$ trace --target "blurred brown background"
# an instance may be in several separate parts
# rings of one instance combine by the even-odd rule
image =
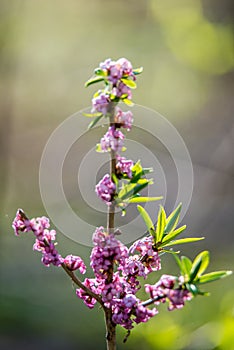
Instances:
[[[115,59],[126,56],[135,67],[144,66],[144,72],[139,79],[138,88],[134,93],[134,101],[158,111],[174,124],[185,141],[190,153],[194,168],[194,192],[190,207],[184,220],[187,224],[191,235],[206,235],[206,240],[182,251],[193,256],[200,250],[210,249],[212,256],[211,269],[233,269],[234,223],[233,215],[234,169],[233,145],[234,133],[233,113],[234,63],[233,27],[234,2],[230,0],[165,0],[66,0],[31,1],[27,0],[0,0],[0,64],[1,80],[0,159],[1,163],[0,182],[0,223],[1,227],[0,246],[0,349],[99,349],[105,347],[103,318],[100,310],[89,311],[75,296],[67,277],[57,268],[48,269],[41,265],[39,255],[32,252],[33,237],[29,236],[18,239],[13,236],[11,222],[18,207],[23,207],[32,217],[45,214],[39,191],[38,175],[41,153],[51,133],[68,116],[90,105],[92,90],[86,90],[83,85],[98,63],[108,57]],[[135,330],[125,346],[121,342],[123,334],[119,334],[119,349],[144,349],[229,350],[234,349],[234,283],[232,277],[205,288],[212,291],[210,298],[197,298],[183,310],[167,314],[163,307],[161,314]],[[70,252],[83,256],[88,265],[89,249],[72,242],[59,233],[59,245],[64,255]],[[169,258],[166,269],[170,273],[174,261]]]

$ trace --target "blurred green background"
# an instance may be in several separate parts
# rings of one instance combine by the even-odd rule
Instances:
[[[98,63],[108,57],[114,58],[127,57],[135,67],[144,66],[144,73],[139,79],[138,88],[134,93],[134,99],[137,103],[157,110],[174,124],[185,141],[190,153],[194,168],[194,192],[190,207],[183,221],[187,224],[191,235],[206,235],[206,240],[190,247],[185,246],[183,253],[194,256],[201,250],[210,249],[212,258],[210,269],[234,269],[233,255],[234,241],[233,237],[234,215],[233,211],[234,169],[233,144],[234,134],[233,113],[234,109],[233,88],[234,49],[233,44],[233,24],[234,4],[232,0],[117,0],[40,0],[0,0],[0,62],[1,80],[0,159],[1,163],[0,182],[0,227],[0,349],[7,349],[105,349],[103,314],[98,308],[90,312],[76,296],[73,287],[63,272],[55,268],[46,269],[41,263],[39,255],[32,252],[33,237],[29,235],[18,239],[13,236],[11,224],[17,208],[22,207],[31,217],[46,214],[41,201],[38,182],[38,172],[41,154],[46,142],[53,131],[65,118],[77,111],[90,105],[92,89],[84,90],[84,83]],[[234,278],[232,277],[207,286],[212,295],[207,298],[198,298],[191,302],[182,310],[169,313],[164,305],[160,308],[162,312],[148,323],[136,328],[124,346],[122,340],[125,334],[119,330],[118,349],[234,350]],[[63,255],[70,253],[81,255],[88,265],[89,248],[83,247],[58,234],[59,246]],[[164,272],[176,272],[172,258],[165,259]]]

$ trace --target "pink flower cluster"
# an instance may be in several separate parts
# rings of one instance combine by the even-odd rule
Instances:
[[[153,237],[151,236],[147,236],[137,241],[129,248],[129,251],[132,255],[135,251],[138,252],[140,256],[140,260],[143,264],[145,268],[144,272],[146,275],[153,271],[157,271],[161,269],[161,262],[157,251],[153,249]]]
[[[49,218],[43,217],[34,218],[30,220],[21,209],[18,209],[16,216],[13,222],[12,226],[16,235],[18,236],[20,232],[27,232],[32,231],[36,238],[35,242],[33,246],[33,250],[36,250],[42,253],[42,257],[41,262],[46,266],[50,266],[50,264],[57,266],[61,266],[63,263],[69,270],[75,270],[79,269],[82,274],[86,272],[86,267],[83,261],[80,257],[76,256],[68,255],[64,260],[55,247],[56,243],[55,241],[56,235],[56,230],[49,230],[50,226]]]
[[[117,83],[115,87],[113,87],[112,91],[112,95],[116,96],[116,97],[124,99],[126,98],[130,100],[132,99],[132,93],[131,89],[127,86],[121,81]]]
[[[92,105],[93,107],[91,111],[93,113],[98,112],[103,114],[106,115],[108,111],[108,107],[110,102],[110,98],[108,94],[104,92],[100,91],[99,90],[99,95],[94,97],[92,100]]]
[[[114,85],[122,78],[133,77],[131,78],[135,79],[135,77],[133,73],[132,66],[131,62],[124,58],[121,58],[116,61],[114,61],[109,58],[109,59],[104,60],[106,61],[100,63],[100,67],[105,73],[108,78],[109,81]]]
[[[115,123],[116,123],[118,127],[122,127],[126,129],[128,130],[126,131],[130,131],[132,127],[133,119],[133,115],[131,111],[124,112],[118,107],[116,108],[115,119]]]
[[[116,98],[127,99],[131,100],[132,96],[131,89],[120,79],[132,78],[130,79],[135,80],[136,78],[133,72],[131,63],[124,58],[115,61],[108,59],[101,63],[100,67],[104,73],[108,81],[112,84],[112,88],[110,94]],[[97,96],[95,95],[92,100],[92,113],[99,112],[105,115],[108,113],[108,105],[110,101],[110,95],[104,91],[99,90]]]
[[[123,142],[125,137],[123,133],[119,130],[117,129],[113,126],[109,127],[109,128],[107,132],[102,138],[100,142],[101,149],[103,152],[107,152],[111,150],[115,151],[116,152],[121,152],[121,151],[123,147]]]
[[[128,176],[128,178],[132,178],[132,172],[131,168],[132,168],[134,164],[132,160],[128,160],[124,157],[118,156],[115,158],[117,159],[116,168],[116,175],[119,176],[117,175],[121,176],[123,174]]]
[[[128,248],[122,244],[119,240],[117,240],[114,234],[107,234],[103,227],[98,227],[94,233],[93,238],[94,247],[91,253],[91,266],[95,275],[95,279],[85,279],[84,284],[94,293],[100,295],[105,306],[112,309],[112,319],[114,323],[119,324],[128,329],[133,328],[133,323],[145,322],[157,313],[156,308],[150,309],[144,306],[140,299],[135,296],[140,287],[138,278],[141,276],[146,277],[145,266],[141,260],[139,255],[130,256]],[[81,289],[77,289],[76,293],[78,297],[82,299],[89,308],[93,308],[97,300],[89,296],[90,295]],[[143,244],[142,250],[146,249]]]
[[[98,197],[104,201],[108,205],[110,205],[114,195],[116,187],[109,174],[106,174],[99,182],[96,186],[95,191]]]
[[[156,299],[155,302],[156,305],[160,303],[160,302],[164,303],[167,299],[169,302],[169,306],[168,308],[170,311],[176,309],[182,308],[184,305],[186,300],[191,300],[192,296],[192,295],[187,289],[183,288],[180,286],[176,288],[175,287],[178,281],[178,278],[174,276],[168,275],[162,275],[160,279],[155,285],[151,285],[147,284],[145,286],[145,291],[150,294],[151,299]]]

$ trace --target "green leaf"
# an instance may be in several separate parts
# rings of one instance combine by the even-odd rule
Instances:
[[[163,244],[167,244],[168,243],[181,233],[186,229],[186,225],[184,225],[180,227],[174,231],[173,231],[170,233],[166,235],[165,235],[162,241]]]
[[[162,197],[135,197],[130,199],[129,202],[130,203],[143,203],[155,201],[160,200],[164,197],[160,196]]]
[[[103,116],[104,115],[99,115],[101,116],[98,116],[89,124],[88,129],[89,130],[94,127]]]
[[[112,178],[116,186],[117,191],[118,191],[119,185],[119,181],[116,175],[116,174],[113,173],[112,176]]]
[[[208,251],[204,251],[197,255],[192,264],[192,267],[190,273],[190,277],[189,282],[191,282],[197,279],[198,279],[199,275],[200,275],[200,271],[204,271],[204,267],[205,269],[209,262],[209,253]]]
[[[122,99],[122,100],[125,104],[129,106],[133,106],[134,104],[132,101],[126,98]]]
[[[202,274],[207,268],[209,264],[209,253],[208,251],[204,251],[197,255],[197,256],[194,260],[193,265],[194,265],[200,260],[202,261],[199,271],[197,275],[199,278]]]
[[[205,283],[211,282],[228,276],[232,274],[232,271],[216,271],[214,272],[208,273],[203,275],[199,278],[198,283],[202,284]]]
[[[156,230],[156,242],[154,243],[161,242],[164,232],[164,231],[166,224],[166,214],[164,209],[161,205],[159,211],[158,216]]]
[[[118,197],[120,200],[124,200],[132,197],[136,197],[134,196],[149,184],[151,183],[151,180],[145,179],[140,179],[142,180],[141,183],[130,183],[126,185],[124,185],[120,192],[119,191]]]
[[[189,276],[190,274],[190,273],[192,266],[192,262],[189,258],[185,256],[181,256],[181,262],[183,267],[184,275]]]
[[[178,222],[181,209],[182,205],[181,202],[176,209],[170,214],[166,221],[165,234],[167,234],[171,232],[176,226]]]
[[[132,168],[132,173],[134,173],[134,177],[135,176],[141,173],[143,169],[141,165],[140,160],[139,160],[132,166],[131,170]]]
[[[142,171],[144,175],[150,173],[151,173],[153,172],[153,168],[143,168]]]
[[[103,152],[101,148],[101,146],[99,142],[96,146],[96,152],[101,153]]]
[[[138,205],[137,208],[139,212],[145,223],[148,230],[149,231],[154,228],[154,225],[148,213],[147,212],[142,206]]]
[[[180,259],[177,255],[178,254],[173,254],[174,258],[175,258],[176,262],[179,267],[181,274],[184,275],[184,272],[183,265]]]
[[[201,237],[197,238],[184,238],[176,240],[174,240],[166,244],[163,243],[162,246],[166,246],[165,247],[181,244],[187,243],[191,243],[204,239],[204,237]]]
[[[127,86],[132,89],[135,89],[137,87],[136,83],[132,80],[124,78],[122,78],[121,81]]]
[[[95,74],[95,75],[104,77],[107,76],[107,72],[101,69],[102,68],[97,68],[97,70],[96,68],[94,72]]]
[[[91,85],[105,80],[103,79],[105,78],[101,77],[97,76],[99,77],[93,77],[88,80],[85,84],[85,87],[87,87]]]
[[[186,286],[187,289],[195,296],[199,294],[200,294],[200,292],[197,286],[194,284],[187,283]]]
[[[86,117],[90,117],[89,118],[102,116],[102,113],[84,113],[82,114]]]
[[[138,67],[140,68],[133,69],[133,73],[134,75],[138,75],[142,73],[143,71],[143,67]]]

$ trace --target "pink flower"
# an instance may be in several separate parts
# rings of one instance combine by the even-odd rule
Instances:
[[[119,125],[119,126],[124,128],[128,130],[128,131],[131,130],[132,125],[133,121],[133,115],[131,111],[124,112],[119,108],[117,106],[116,110],[115,119],[115,123]]]
[[[109,174],[106,174],[99,182],[96,186],[95,191],[98,197],[103,200],[106,204],[110,205],[114,195],[116,187]]]
[[[133,254],[136,251],[140,253],[141,261],[145,267],[145,274],[148,274],[153,271],[157,271],[161,269],[161,261],[159,257],[158,252],[153,249],[153,240],[152,236],[147,236],[135,242],[129,249],[129,253]]]
[[[117,97],[122,98],[126,98],[130,100],[131,100],[132,96],[132,94],[131,89],[127,86],[121,81],[112,89],[112,94],[116,96]]]
[[[80,288],[78,289],[76,289],[76,295],[83,300],[86,305],[91,309],[93,308],[96,303],[96,299],[92,297],[82,289]],[[92,279],[86,278],[83,283],[86,287],[90,289],[93,293],[98,294],[99,294],[99,287],[97,283],[96,279]]]
[[[16,215],[16,216],[13,221],[12,226],[14,230],[15,234],[16,235],[18,236],[20,232],[28,232],[32,230],[30,221],[26,216],[23,210],[22,209],[18,209]]]
[[[159,304],[160,302],[164,303],[168,298],[169,304],[169,308],[168,306],[169,311],[179,308],[183,307],[186,300],[191,300],[192,296],[192,294],[187,290],[179,286],[179,287],[175,288],[176,283],[178,282],[178,278],[174,276],[168,275],[162,275],[160,279],[155,285],[151,285],[147,284],[145,286],[145,291],[150,294],[151,299],[159,298],[157,299],[159,300],[155,300],[155,304]]]
[[[92,250],[90,258],[91,262],[90,264],[94,272],[97,277],[105,278],[108,271],[113,263],[118,264],[124,265],[125,259],[128,258],[128,249],[118,240],[116,238],[113,234],[107,235],[104,239],[101,235],[98,243],[97,234],[94,235],[95,241],[95,245]]]
[[[132,172],[131,168],[132,168],[134,164],[132,160],[128,160],[124,157],[117,156],[116,158],[117,160],[116,169],[117,171],[117,175],[125,174],[130,178],[132,178]]]
[[[105,115],[106,115],[108,111],[108,107],[110,102],[110,99],[108,94],[103,92],[100,92],[100,94],[92,99],[92,104],[93,108],[92,109],[92,113],[97,112],[99,112]]]
[[[103,152],[107,152],[111,150],[111,149],[116,152],[120,152],[122,150],[123,146],[123,141],[125,137],[123,133],[119,130],[115,129],[114,126],[111,126],[106,133],[102,138],[100,142],[101,148]]]
[[[66,265],[69,270],[74,271],[78,269],[80,269],[79,270],[81,274],[85,274],[86,270],[86,267],[82,259],[78,256],[77,256],[70,255],[66,256],[64,260],[64,264]]]

